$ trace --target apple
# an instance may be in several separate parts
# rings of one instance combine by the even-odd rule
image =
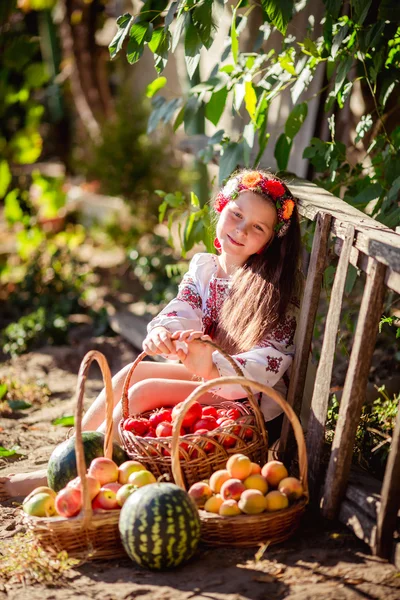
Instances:
[[[170,422],[165,421],[158,424],[156,428],[156,437],[167,437],[172,436],[173,428],[172,423]]]
[[[116,491],[109,489],[105,487],[102,487],[97,495],[92,502],[92,507],[94,510],[98,509],[111,510],[115,509],[120,508],[120,506],[117,501],[116,495]]]
[[[110,482],[112,483],[107,483],[103,485],[101,489],[107,489],[115,492],[116,495],[117,493],[122,486],[120,483],[116,482]]]
[[[56,497],[55,504],[56,510],[58,514],[62,516],[67,518],[72,517],[78,514],[82,507],[82,495],[81,490],[77,487],[72,486],[70,487],[66,487],[59,491]]]
[[[123,485],[122,485],[116,494],[116,499],[118,503],[118,505],[122,507],[125,502],[130,495],[138,489],[137,485],[132,484],[128,483]]]
[[[55,499],[53,495],[49,493],[43,492],[37,492],[24,500],[23,504],[23,508],[24,512],[32,516],[43,517],[51,517],[56,515],[58,511],[57,511],[55,503]]]
[[[92,501],[100,490],[101,486],[100,482],[94,477],[90,475],[86,475],[86,479],[89,496]],[[78,488],[82,493],[82,485],[80,476],[75,478],[68,483],[66,487],[74,487]]]
[[[88,474],[98,480],[101,485],[118,480],[119,474],[118,467],[114,461],[105,457],[99,457],[94,459],[93,459],[88,470]]]
[[[132,460],[128,460],[119,465],[118,470],[118,482],[122,485],[127,483],[131,473],[142,470],[147,470],[139,461]]]
[[[238,408],[232,408],[227,410],[226,414],[229,419],[235,420],[239,418],[242,414]]]
[[[201,404],[195,401],[190,407],[187,411],[184,417],[182,424],[183,428],[189,428],[201,417],[202,413],[202,409]],[[176,421],[181,409],[183,402],[180,402],[173,407],[172,414],[172,421]]]
[[[129,483],[133,484],[139,488],[149,484],[156,483],[156,479],[152,473],[146,470],[136,472],[132,473],[129,477],[128,482]]]
[[[209,441],[201,440],[200,438],[199,442],[201,446],[206,453],[209,453],[215,451],[216,447],[211,441]],[[200,435],[207,436],[209,432],[209,430],[205,429],[199,429],[195,432]]]

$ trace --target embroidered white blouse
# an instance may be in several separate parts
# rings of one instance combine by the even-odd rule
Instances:
[[[216,255],[205,253],[199,253],[192,258],[188,271],[184,276],[179,287],[178,295],[148,324],[148,332],[158,326],[163,326],[172,333],[179,330],[193,329],[207,333],[217,321],[223,303],[229,293],[230,279],[216,277],[218,264]],[[284,318],[269,335],[251,350],[233,356],[234,360],[238,363],[246,377],[272,387],[286,397],[289,380],[290,369],[294,353],[294,340],[298,311],[298,306],[291,302]],[[269,397],[262,393],[260,404],[265,420],[269,421],[279,415],[283,410]],[[237,385],[214,387],[213,392],[225,399],[242,399],[245,395],[243,388]],[[216,350],[213,354],[213,361],[222,377],[235,375],[232,365]]]

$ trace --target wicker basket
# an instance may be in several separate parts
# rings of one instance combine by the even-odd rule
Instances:
[[[81,420],[82,422],[84,388],[89,368],[93,360],[97,361],[102,372],[106,393],[106,431],[104,447],[104,456],[112,458],[113,443],[112,434],[113,393],[110,372],[106,358],[99,351],[90,351],[84,357],[80,367],[77,385],[77,403],[75,417],[75,431],[77,466],[78,474],[81,478],[83,495],[83,508],[77,517],[69,518],[59,517],[43,518],[35,517],[24,514],[24,522],[33,533],[43,547],[47,550],[59,552],[63,550],[68,552],[69,556],[88,560],[111,558],[126,555],[120,539],[118,526],[120,510],[104,511],[93,513],[86,480],[86,469],[82,439]]]
[[[208,435],[188,434],[179,436],[179,456],[182,462],[181,469],[184,482],[187,487],[200,480],[208,478],[215,470],[222,469],[230,455],[240,452],[250,457],[252,461],[259,463],[266,462],[268,446],[268,439],[263,416],[250,388],[243,386],[249,402],[235,402],[227,401],[217,405],[222,408],[238,408],[242,414],[234,425],[222,426],[212,431]],[[171,453],[172,437],[155,438],[135,436],[132,432],[124,430],[124,422],[129,416],[128,392],[131,378],[134,370],[147,353],[142,352],[132,365],[126,377],[121,400],[122,406],[122,419],[119,424],[119,434],[124,448],[131,459],[139,461],[157,477],[164,475],[172,479]],[[243,373],[234,360],[213,342],[205,340],[201,342],[210,345],[224,355],[234,368],[236,373],[241,377],[240,383],[244,382]],[[224,445],[224,441],[228,435],[234,441],[233,445],[227,449]],[[148,416],[151,412],[141,413],[142,418]],[[211,443],[212,451],[204,451]],[[214,379],[214,386],[221,381]],[[252,436],[249,440],[249,430],[252,430]]]
[[[191,393],[184,403],[174,426],[172,446],[172,469],[175,482],[181,487],[185,489],[185,483],[182,473],[182,467],[179,458],[178,448],[180,427],[185,414],[194,401],[218,383],[218,385],[235,384],[249,385],[253,388],[266,394],[282,407],[293,428],[298,448],[300,477],[304,490],[304,496],[287,508],[277,512],[269,513],[265,512],[257,515],[240,515],[232,517],[226,517],[199,510],[202,527],[201,536],[202,541],[210,545],[253,546],[262,543],[274,544],[288,539],[298,527],[302,515],[308,502],[307,459],[305,443],[301,426],[292,408],[277,391],[272,388],[242,377],[223,377],[203,384]]]

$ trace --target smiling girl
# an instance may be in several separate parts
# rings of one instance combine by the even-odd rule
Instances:
[[[211,338],[234,358],[246,377],[273,387],[286,396],[290,369],[294,353],[294,339],[298,308],[298,263],[300,247],[300,232],[296,202],[285,182],[265,172],[244,170],[232,175],[213,202],[213,209],[217,219],[215,244],[218,254],[199,253],[194,256],[182,281],[177,296],[150,322],[143,348],[149,356],[162,355],[179,359],[180,363],[141,362],[134,371],[129,392],[130,414],[136,414],[162,406],[171,406],[185,399],[200,383],[199,379],[207,380],[235,374],[231,365],[221,354],[198,340]],[[23,495],[47,480],[43,471],[7,478],[0,482],[7,495]],[[271,443],[279,436],[282,418],[281,409],[267,395],[261,394],[259,400]],[[104,430],[105,398],[104,389],[87,412],[83,421],[83,430]],[[241,399],[244,395],[243,387],[236,385],[219,387],[217,383],[213,391],[202,396],[202,403],[214,404],[226,399]],[[118,424],[121,418],[121,392],[130,364],[113,377],[114,404],[114,438],[118,440]]]

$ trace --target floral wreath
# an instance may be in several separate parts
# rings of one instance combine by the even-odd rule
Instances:
[[[220,214],[228,202],[238,197],[239,193],[243,191],[248,190],[268,196],[274,203],[277,211],[278,221],[274,228],[278,238],[282,238],[287,232],[290,226],[290,221],[295,205],[295,201],[292,195],[288,189],[279,179],[265,175],[257,171],[247,171],[249,172],[240,173],[230,179],[218,194],[214,203],[214,210]]]

